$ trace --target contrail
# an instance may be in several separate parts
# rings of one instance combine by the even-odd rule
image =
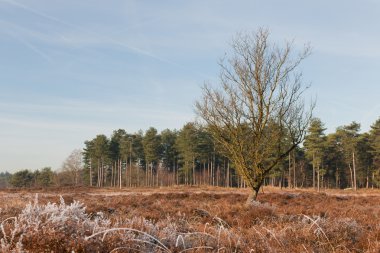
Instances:
[[[75,29],[88,34],[94,35],[95,33],[89,31],[71,23],[63,21],[63,20],[57,18],[46,14],[28,6],[18,2],[14,0],[0,0],[1,1],[8,3],[15,6],[23,9],[41,17],[48,19],[55,22]],[[176,65],[175,63],[165,59],[157,56],[147,51],[143,50],[139,48],[133,47],[123,42],[104,36],[99,36],[97,35],[98,38],[104,39],[114,43],[114,44],[125,47],[132,51],[136,52],[143,55],[151,57],[157,60]]]
[[[53,61],[51,57],[45,53],[40,50],[31,43],[23,39],[18,37],[11,33],[7,33],[24,45],[30,49],[35,53],[37,54],[50,63],[53,63]]]
[[[1,1],[5,2],[12,5],[23,9],[30,12],[34,13],[34,14],[45,18],[56,22],[67,26],[74,26],[68,23],[54,17],[46,14],[35,9],[27,6],[23,4],[13,0],[0,0]]]
[[[36,15],[55,22],[72,28],[79,31],[89,34],[93,36],[94,35],[99,38],[110,42],[114,44],[125,48],[131,51],[144,56],[149,57],[158,61],[166,63],[177,67],[181,69],[189,71],[188,68],[177,63],[162,57],[160,57],[148,51],[135,47],[131,46],[126,43],[119,40],[114,39],[107,36],[99,36],[99,34],[90,31],[73,24],[44,13],[14,0],[0,0],[1,1],[25,10],[30,12]],[[192,70],[190,70],[193,73],[204,78],[210,78],[210,77],[202,73],[197,72]]]
[[[30,49],[35,53],[40,56],[45,60],[51,63],[53,62],[52,58],[47,54],[42,51],[35,46],[33,44],[26,40],[21,38],[22,37],[17,36],[14,30],[20,29],[21,27],[17,25],[0,19],[0,24],[7,24],[5,25],[10,26],[14,29],[9,29],[5,31],[5,33],[12,37],[25,46]]]

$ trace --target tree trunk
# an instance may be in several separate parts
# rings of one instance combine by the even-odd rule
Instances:
[[[107,184],[107,175],[106,177],[107,170],[105,168],[103,158],[102,161],[102,173],[103,171],[102,175],[102,179],[103,179],[102,183],[102,187],[105,187]]]
[[[293,152],[293,180],[294,180],[293,184],[293,188],[296,188],[297,187],[296,172],[296,161],[295,152]]]
[[[214,161],[211,161],[211,170],[212,184],[211,182],[212,186],[214,186],[215,178],[214,173],[215,175],[215,168]]]
[[[219,186],[220,170],[220,167],[219,166],[221,165],[218,164],[217,168],[216,166],[216,186]]]
[[[179,178],[178,165],[178,161],[176,167],[175,165],[176,177],[176,184],[179,185]]]
[[[122,187],[122,163],[120,158],[118,161],[120,175],[119,173],[119,181],[120,179],[119,186],[120,190]]]
[[[315,155],[313,152],[312,170],[313,170],[312,174],[313,173],[312,177],[313,179],[313,187],[315,190]]]
[[[157,187],[161,186],[160,185],[160,182],[158,181],[162,180],[162,175],[160,175],[161,171],[160,165],[157,165],[156,175]],[[162,186],[162,183],[161,184]]]
[[[156,175],[157,187],[161,186],[160,185],[160,180],[162,180],[162,175],[159,174],[162,173],[160,165],[158,164],[156,168],[157,168],[156,171]]]
[[[137,173],[137,187],[141,186],[140,185],[140,167],[137,163],[136,165]]]
[[[133,172],[132,160],[130,157],[129,164],[129,186],[132,187],[133,183],[133,173],[135,178],[136,177],[136,173]],[[126,161],[126,171],[128,166],[127,163],[129,161]]]
[[[353,161],[353,176],[354,188],[355,192],[357,190],[357,186],[356,173],[356,167],[355,158],[355,154],[353,151],[352,155]]]
[[[317,168],[317,189],[319,193],[320,191],[320,165],[318,165]]]
[[[208,180],[207,184],[210,185],[210,181],[211,183],[210,178],[210,159],[208,156],[207,170],[207,182]]]
[[[227,162],[227,174],[226,183],[226,187],[230,187],[230,164],[228,159]]]
[[[129,173],[128,172],[128,161],[126,158],[125,163],[125,186],[127,187],[129,187],[127,186],[131,187],[131,179],[130,177],[129,184],[128,186],[128,173],[129,175],[131,172],[130,167],[129,169]]]
[[[98,165],[97,163],[98,168],[97,173],[98,174],[97,177],[97,187],[101,187],[101,168],[100,159],[98,159]]]
[[[193,185],[196,185],[196,181],[195,168],[195,159],[193,156],[192,163],[192,172],[193,176],[192,174],[193,182],[192,181]]]
[[[148,167],[148,163],[146,163],[146,164],[145,168],[146,166],[145,171],[146,169],[145,174],[145,186],[148,186],[148,171],[149,171]]]
[[[114,165],[112,165],[111,170],[111,188],[113,185],[114,180],[115,182],[114,177]]]
[[[350,162],[349,164],[350,175],[351,183],[351,188],[354,188],[353,173],[352,168]]]
[[[130,182],[130,187],[132,187],[132,139],[130,143],[129,162],[129,166]],[[128,158],[126,161],[126,172],[127,170],[128,164],[127,166]]]
[[[206,181],[207,183],[206,178],[206,163],[204,160],[203,165],[203,175],[202,184],[205,185],[207,184]]]
[[[212,166],[212,185],[215,186],[215,173],[216,163],[215,150],[215,146],[214,149],[213,159]]]
[[[376,173],[372,172],[372,190],[374,187],[374,182],[375,174]]]
[[[253,188],[248,197],[245,204],[247,208],[251,206],[253,202],[257,200],[257,198],[260,188]]]
[[[336,176],[336,188],[340,188],[339,181],[339,168],[336,168],[336,174],[335,172]]]
[[[257,193],[258,194],[256,191],[252,191],[249,195],[247,199],[245,204],[247,207],[251,206],[252,202],[256,201],[257,197]]]
[[[90,187],[92,187],[92,162],[90,158]]]
[[[150,166],[151,168],[150,174],[151,172],[151,185],[150,186],[154,187],[155,184],[154,179],[153,163],[153,162],[152,161]]]
[[[292,181],[291,176],[291,155],[289,152],[288,158],[289,156],[288,171],[288,187],[289,189],[292,188],[291,181]]]

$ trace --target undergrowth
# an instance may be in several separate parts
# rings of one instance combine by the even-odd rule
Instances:
[[[319,213],[307,212],[292,213],[284,208],[290,200],[295,210],[298,206],[297,201],[304,199],[305,195],[295,195],[290,198],[283,197],[280,202],[275,195],[262,202],[254,202],[249,206],[242,205],[243,201],[232,202],[235,197],[201,194],[196,196],[176,194],[164,197],[159,195],[131,198],[131,202],[124,202],[118,198],[109,201],[109,208],[91,206],[91,211],[81,202],[72,199],[69,204],[61,197],[59,203],[40,203],[38,195],[16,215],[8,217],[6,211],[0,209],[0,252],[115,252],[263,252],[379,252],[380,225],[367,223],[363,217],[357,220],[350,216],[334,215],[334,209]],[[310,199],[320,197],[310,195]],[[209,201],[220,205],[210,205]],[[133,212],[133,210],[146,210],[146,212],[140,211]],[[225,199],[231,201],[229,206]]]

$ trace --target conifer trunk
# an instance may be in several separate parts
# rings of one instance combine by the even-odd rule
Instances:
[[[357,190],[357,186],[356,173],[356,169],[355,156],[355,152],[352,153],[353,163],[353,176],[354,188],[355,192]]]
[[[351,188],[354,188],[353,173],[352,168],[350,162],[349,164],[350,176],[351,184]]]
[[[313,170],[312,174],[313,173],[312,177],[313,179],[313,189],[315,189],[315,153],[313,153],[312,169]]]
[[[92,161],[90,158],[90,187],[92,187]]]
[[[296,161],[295,152],[293,152],[293,180],[294,180],[293,184],[293,188],[296,188],[297,187],[296,172]]]
[[[320,191],[320,165],[318,165],[317,168],[317,189],[319,193]]]
[[[289,156],[288,169],[288,187],[289,189],[292,188],[291,181],[292,181],[291,176],[291,167],[292,169],[291,164],[291,155],[289,152],[288,158]]]
[[[120,158],[118,159],[119,173],[119,181],[120,179],[119,186],[120,190],[122,187],[122,163]]]

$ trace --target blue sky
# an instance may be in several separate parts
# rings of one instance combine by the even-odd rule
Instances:
[[[236,32],[254,31],[259,27],[270,28],[272,41],[281,42],[294,39],[294,46],[300,48],[310,41],[314,53],[303,63],[304,81],[312,84],[306,95],[317,98],[316,116],[320,117],[330,132],[354,120],[360,122],[364,132],[380,115],[380,32],[380,2],[375,0],[364,0],[306,1],[302,0],[230,1],[217,0],[199,1],[111,1],[89,0],[74,1],[68,0],[0,0],[0,171],[13,171],[25,168],[34,169],[50,166],[57,170],[72,150],[83,147],[83,142],[100,133],[110,135],[113,130],[120,128],[133,132],[153,126],[161,130],[179,128],[186,122],[194,120],[193,103],[201,94],[200,87],[206,82],[217,83],[219,70],[217,62],[229,49],[229,42]]]

